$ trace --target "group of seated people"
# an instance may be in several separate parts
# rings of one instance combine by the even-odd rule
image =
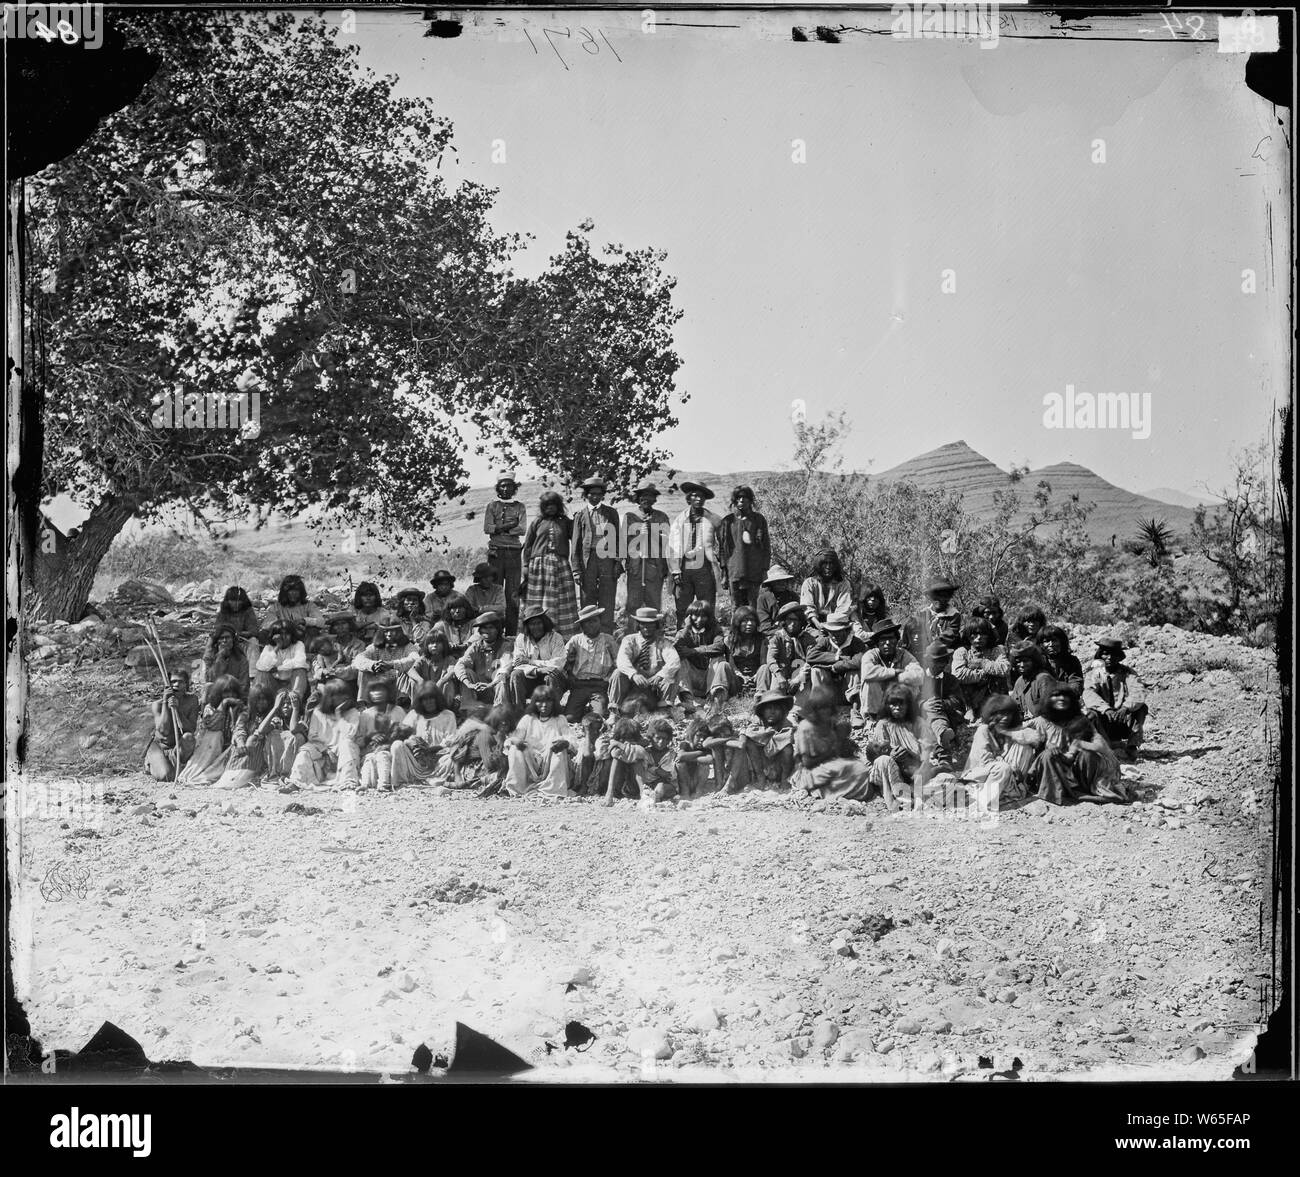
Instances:
[[[781,567],[772,565],[753,606],[736,606],[725,630],[709,601],[694,599],[673,634],[657,607],[632,609],[619,638],[609,632],[603,606],[581,608],[576,633],[564,639],[544,608],[524,606],[514,640],[507,637],[494,565],[482,563],[463,594],[448,571],[434,575],[432,593],[403,588],[386,606],[375,584],[359,584],[350,609],[326,616],[310,601],[301,577],[287,576],[265,617],[259,618],[243,588],[229,588],[212,627],[199,694],[179,668],[158,702],[144,766],[155,779],[235,787],[266,782],[292,788],[388,789],[416,785],[567,796],[691,798],[706,790],[790,786],[798,796],[863,800],[880,794],[891,808],[959,790],[985,810],[1033,795],[1051,802],[1127,799],[1118,759],[1136,757],[1147,714],[1143,691],[1118,638],[1102,639],[1087,670],[1071,651],[1067,633],[1030,607],[1008,625],[996,597],[981,598],[966,621],[952,603],[959,587],[941,579],[927,585],[928,606],[900,621],[891,617],[881,588],[870,584],[854,600],[833,553],[821,553],[802,587]],[[753,697],[746,720],[725,704]]]

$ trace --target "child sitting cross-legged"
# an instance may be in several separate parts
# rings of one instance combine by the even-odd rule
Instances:
[[[366,705],[359,718],[356,738],[361,754],[360,786],[363,790],[374,789],[387,792],[393,788],[391,743],[406,717],[406,711],[395,703],[396,685],[392,679],[372,677],[366,688]]]
[[[416,690],[412,706],[390,747],[392,762],[392,784],[396,787],[407,785],[425,786],[431,783],[448,741],[456,731],[455,715],[448,707],[442,691],[435,682],[422,682]]]
[[[775,692],[766,692],[755,701],[754,713],[748,724],[742,728],[731,745],[735,749],[726,783],[726,792],[736,793],[751,785],[757,786],[770,785],[779,787],[789,779],[794,767],[794,743],[795,727],[789,718],[795,700],[791,695]]]
[[[734,744],[736,733],[729,719],[721,714],[709,716],[698,714],[688,723],[683,734],[676,760],[676,773],[680,795],[689,800],[702,792],[710,767],[713,771],[714,789],[722,789],[727,779],[728,769],[735,752]]]

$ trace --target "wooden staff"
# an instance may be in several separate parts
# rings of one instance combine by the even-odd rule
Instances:
[[[162,678],[164,691],[169,690],[170,680],[166,665],[161,641],[152,618],[145,620],[146,645],[153,656]],[[169,706],[173,729],[174,739],[173,757],[176,778],[179,778],[180,768],[181,732],[175,705]]]

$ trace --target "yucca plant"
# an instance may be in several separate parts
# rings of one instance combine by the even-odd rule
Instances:
[[[1173,532],[1164,522],[1154,518],[1140,523],[1136,539],[1146,546],[1149,563],[1156,568],[1167,554],[1169,545],[1173,538]]]

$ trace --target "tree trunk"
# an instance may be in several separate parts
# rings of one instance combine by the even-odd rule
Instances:
[[[134,513],[139,501],[134,496],[110,496],[96,505],[87,521],[68,541],[66,552],[56,553],[39,552],[35,565],[35,616],[45,619],[75,622],[81,619],[98,567],[113,541]]]

